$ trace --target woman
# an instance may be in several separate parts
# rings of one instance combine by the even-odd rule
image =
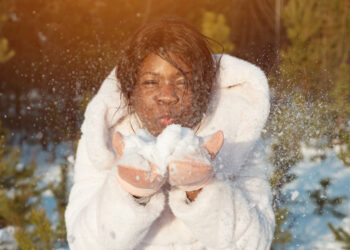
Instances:
[[[77,152],[74,181],[66,213],[66,222],[70,249],[182,249],[269,249],[273,237],[274,217],[271,205],[271,193],[262,154],[257,142],[269,112],[269,97],[266,77],[260,69],[242,60],[226,55],[212,57],[208,45],[207,39],[191,26],[179,20],[161,20],[141,27],[127,42],[118,59],[117,66],[103,83],[99,91],[89,104],[85,113],[85,119],[81,129],[82,133]],[[207,150],[209,154],[203,156],[199,164],[193,160],[196,156],[190,154],[177,158],[170,164],[166,175],[157,175],[157,164],[142,158],[152,166],[147,176],[140,174],[138,166],[118,164],[122,158],[127,136],[141,128],[158,137],[171,124],[177,124],[191,129],[197,136],[206,137],[205,142],[198,151]]]

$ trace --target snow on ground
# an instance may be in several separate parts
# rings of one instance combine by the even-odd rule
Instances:
[[[71,185],[73,174],[72,167],[74,163],[73,148],[73,144],[68,142],[62,142],[54,147],[50,144],[47,150],[43,150],[40,145],[31,145],[24,143],[21,147],[21,157],[19,167],[23,166],[34,160],[37,165],[37,170],[36,174],[42,177],[42,183],[39,183],[40,186],[45,186],[49,183],[59,183],[61,176],[60,164],[67,163],[69,164],[69,181],[68,185]],[[43,194],[41,207],[45,209],[47,215],[53,226],[58,224],[59,216],[56,210],[56,202],[51,191],[47,189]],[[12,250],[17,249],[13,235],[15,231],[14,227],[11,226],[0,229],[0,249]],[[63,247],[57,250],[65,250]]]
[[[0,249],[13,250],[15,250],[15,241],[13,236],[15,232],[15,228],[13,226],[10,226],[0,229]]]
[[[73,172],[71,167],[74,162],[73,151],[73,143],[69,142],[62,142],[55,146],[51,145],[53,144],[48,145],[47,149],[44,151],[41,145],[29,145],[25,143],[21,146],[21,164],[28,164],[32,160],[36,161],[37,166],[37,170],[36,174],[42,177],[42,181],[38,186],[45,186],[49,183],[53,183],[57,184],[61,180],[61,176],[60,164],[64,164],[68,163],[70,166],[69,171],[70,181],[72,180]],[[46,209],[46,212],[51,222],[55,225],[58,221],[58,214],[55,210],[56,202],[50,189],[43,192],[42,207]]]
[[[327,158],[324,160],[312,161],[311,158],[316,153],[313,149],[307,148],[303,149],[304,160],[294,167],[291,172],[297,175],[297,179],[286,185],[284,189],[284,193],[289,199],[289,208],[290,212],[289,217],[290,230],[293,235],[292,243],[288,245],[287,249],[341,249],[341,245],[335,241],[332,233],[326,223],[332,223],[335,228],[341,226],[346,230],[350,230],[350,168],[343,165],[342,161],[338,159],[335,152],[330,150],[326,152]],[[327,190],[327,197],[331,199],[336,197],[345,196],[349,197],[343,203],[336,208],[337,211],[344,213],[347,217],[343,218],[336,218],[330,211],[326,210],[323,215],[318,215],[314,212],[316,208],[315,204],[310,200],[309,191],[313,191],[317,189],[321,189],[320,181],[326,178],[331,178],[331,183]]]

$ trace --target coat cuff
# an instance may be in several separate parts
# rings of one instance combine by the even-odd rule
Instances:
[[[141,215],[141,217],[144,213],[146,217],[151,219],[152,217],[156,217],[160,214],[164,207],[165,201],[165,197],[161,190],[155,194],[151,196],[147,197],[143,197],[142,199],[136,198],[132,195],[123,189],[119,184],[115,176],[117,175],[117,170],[113,169],[107,179],[104,185],[103,189],[105,190],[103,194],[106,203],[110,203],[108,207],[118,206],[119,207],[123,204],[128,207],[127,210],[132,210],[129,212],[134,212]],[[141,203],[148,203],[144,206],[139,204]]]
[[[185,191],[177,189],[171,190],[169,193],[169,206],[176,217],[183,221],[186,225],[194,234],[199,241],[207,247],[215,249],[227,249],[233,246],[234,216],[234,210],[232,206],[232,196],[231,183],[220,181],[213,179],[210,183],[203,187],[202,191],[198,195],[195,200],[189,203]]]
[[[212,202],[220,200],[223,195],[230,195],[231,191],[231,187],[230,183],[218,181],[217,179],[213,179],[210,183],[203,187],[201,192],[199,192],[195,200],[190,203],[188,197],[187,199],[186,191],[175,188],[169,192],[169,204],[173,211],[174,210],[180,215],[187,215],[192,212],[196,214],[195,210],[199,210],[200,212],[205,214],[206,210],[211,210],[213,206]]]
[[[99,233],[100,237],[105,238],[103,241],[107,250],[117,246],[118,249],[129,249],[131,242],[138,242],[143,239],[155,219],[158,218],[164,207],[165,201],[165,197],[163,193],[159,192],[153,195],[146,204],[141,204],[135,200],[133,196],[127,192],[120,186],[115,177],[116,171],[111,171],[112,173],[107,179],[101,191],[101,204],[98,217],[100,222],[98,226],[100,227]],[[115,232],[113,241],[109,236],[113,232]]]

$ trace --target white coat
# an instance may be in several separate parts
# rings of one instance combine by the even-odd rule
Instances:
[[[118,250],[137,249],[158,250],[177,249],[181,250],[220,249],[269,249],[273,238],[274,226],[274,217],[271,201],[272,197],[267,174],[267,165],[264,159],[264,154],[257,143],[269,112],[269,94],[267,80],[263,72],[257,67],[247,62],[228,55],[223,55],[207,114],[203,120],[197,135],[205,137],[220,129],[224,132],[225,139],[224,144],[214,163],[216,175],[212,182],[205,186],[194,201],[189,203],[184,192],[165,185],[164,189],[152,196],[146,205],[139,204],[135,198],[122,189],[116,180],[116,153],[111,144],[113,132],[118,131],[126,135],[134,132],[131,126],[134,122],[127,112],[120,96],[119,83],[113,70],[103,83],[100,89],[88,105],[85,114],[85,119],[81,128],[82,133],[77,151],[74,173],[74,184],[72,188],[66,213],[66,221],[68,242],[71,250]]]

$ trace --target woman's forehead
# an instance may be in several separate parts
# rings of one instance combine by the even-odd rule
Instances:
[[[145,74],[153,74],[153,75],[166,73],[182,75],[182,72],[183,72],[186,73],[190,73],[191,71],[191,67],[183,61],[180,57],[175,54],[171,52],[168,53],[168,54],[170,58],[177,66],[181,68],[182,71],[179,71],[172,63],[168,61],[164,58],[154,53],[152,53],[145,57],[145,58],[142,62],[139,69],[139,76],[141,76]]]

